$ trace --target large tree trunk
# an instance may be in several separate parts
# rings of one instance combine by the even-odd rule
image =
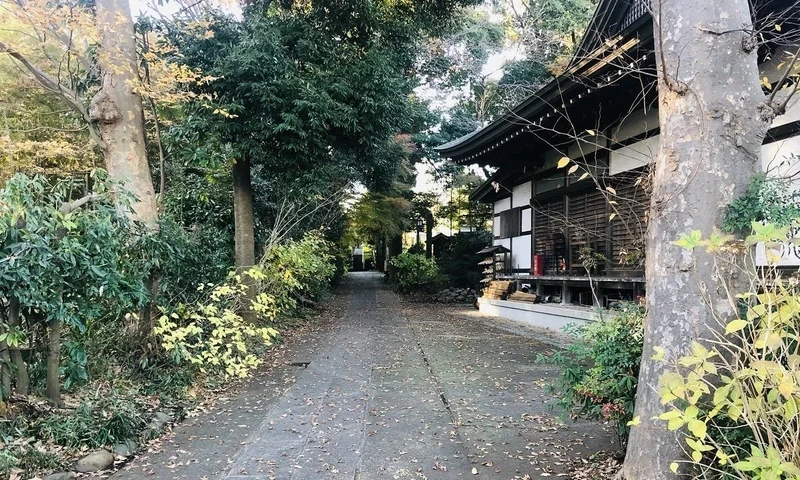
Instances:
[[[96,0],[96,17],[101,43],[98,59],[102,74],[102,88],[92,99],[89,111],[91,120],[96,122],[102,139],[102,148],[106,168],[112,178],[123,183],[126,188],[137,197],[133,205],[133,218],[154,229],[157,224],[157,203],[146,152],[142,99],[135,89],[138,82],[136,44],[128,0]]]
[[[29,391],[29,377],[27,368],[18,345],[13,346],[9,346],[10,350],[10,356],[14,366],[16,379],[15,386],[16,392],[21,395],[28,395]],[[8,314],[9,325],[12,329],[16,329],[20,328],[20,301],[12,295],[9,299],[9,316]]]
[[[238,159],[234,165],[232,174],[233,178],[235,245],[235,263],[238,271],[246,270],[255,264],[255,247],[253,201],[251,179],[251,167],[248,159]]]
[[[242,280],[247,287],[247,291],[242,301],[244,305],[240,312],[243,318],[249,321],[255,320],[255,314],[251,307],[252,301],[256,298],[257,292],[255,283],[251,277],[242,274],[255,265],[254,217],[250,162],[246,159],[238,159],[232,168],[234,204],[234,224],[235,264],[237,272],[242,276]]]
[[[61,322],[55,318],[47,322],[48,332],[48,348],[46,364],[46,383],[45,394],[53,406],[57,407],[61,407],[61,398],[60,389],[59,370],[61,343]]]
[[[735,282],[732,272],[715,270],[713,261],[705,251],[688,252],[672,243],[683,233],[698,229],[708,236],[714,226],[720,225],[724,209],[734,198],[744,193],[752,175],[757,171],[761,146],[770,118],[759,83],[756,50],[747,51],[742,47],[753,43],[746,33],[751,22],[748,0],[719,0],[699,3],[694,0],[657,0],[653,2],[655,11],[657,61],[659,70],[660,151],[656,163],[646,251],[647,311],[644,349],[634,414],[642,423],[632,429],[622,475],[629,480],[654,480],[678,477],[670,473],[669,466],[672,461],[685,459],[675,432],[668,432],[664,421],[652,419],[665,411],[656,389],[666,365],[652,359],[654,345],[664,347],[668,357],[685,354],[691,341],[708,338],[710,329],[718,328],[708,302],[719,315],[735,315],[733,306],[716,281]]]

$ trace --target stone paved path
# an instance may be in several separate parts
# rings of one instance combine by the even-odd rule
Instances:
[[[350,274],[332,303],[326,323],[284,348],[278,364],[257,376],[242,392],[176,427],[174,433],[112,476],[116,479],[154,478],[256,480],[279,479],[335,479],[360,480],[404,478],[437,479],[480,478],[505,479],[567,476],[569,464],[600,450],[614,450],[610,427],[587,422],[561,422],[548,407],[550,399],[545,386],[555,373],[554,367],[533,363],[537,354],[548,355],[557,349],[543,335],[493,327],[491,319],[468,314],[466,309],[404,303],[374,273]],[[308,362],[307,367],[290,365]]]

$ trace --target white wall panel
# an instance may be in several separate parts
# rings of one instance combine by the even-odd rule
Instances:
[[[511,263],[511,269],[524,269],[529,271],[531,267],[531,235],[524,235],[526,236],[514,237],[513,240],[513,249]]]
[[[511,209],[511,198],[505,198],[494,202],[494,214],[498,214],[503,211]]]
[[[656,158],[659,148],[659,136],[656,135],[639,142],[611,151],[609,171],[610,175],[614,175],[622,172],[641,167],[650,163]]]
[[[495,239],[493,243],[495,245],[501,245],[507,248],[510,248],[511,244],[511,239],[509,238],[506,238],[502,239]]]
[[[638,109],[624,118],[622,122],[612,133],[611,138],[612,142],[621,142],[632,137],[645,133],[659,127],[658,110],[654,108],[645,113],[642,109]]]
[[[800,161],[797,156],[800,156],[800,136],[794,136],[786,139],[771,143],[762,146],[762,170],[770,175],[785,178],[800,178]],[[800,189],[800,181],[796,180],[793,183],[795,191]]]
[[[526,209],[521,212],[521,232],[530,231],[532,228],[532,209]]]
[[[531,182],[527,182],[520,185],[513,187],[512,192],[512,203],[511,207],[521,207],[530,205],[531,195],[531,190],[532,186]]]

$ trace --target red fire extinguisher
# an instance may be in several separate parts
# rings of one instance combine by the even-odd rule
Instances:
[[[544,255],[538,254],[534,255],[533,262],[533,275],[538,276],[542,276],[544,273]]]

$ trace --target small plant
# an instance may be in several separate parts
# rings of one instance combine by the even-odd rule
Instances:
[[[436,281],[438,273],[438,268],[435,261],[427,258],[423,255],[414,254],[405,252],[396,256],[391,260],[391,264],[397,269],[397,280],[400,291],[408,292],[423,289],[430,286]]]
[[[580,262],[584,269],[591,273],[596,271],[598,267],[609,261],[607,257],[595,251],[590,247],[581,247],[578,252]]]
[[[571,325],[565,330],[577,338],[566,350],[550,357],[539,356],[536,362],[543,363],[554,362],[562,368],[556,384],[550,386],[551,391],[558,397],[557,403],[575,418],[582,418],[608,420],[616,423],[620,442],[624,447],[629,431],[628,422],[632,419],[643,343],[644,308],[640,304],[629,303],[619,306],[610,318],[581,326]]]
[[[752,222],[768,222],[777,227],[787,226],[796,218],[800,217],[800,192],[792,192],[790,180],[770,177],[765,174],[759,174],[754,176],[749,185],[746,193],[732,202],[728,207],[723,220],[722,229],[727,232],[732,233],[746,234],[750,231]]]

